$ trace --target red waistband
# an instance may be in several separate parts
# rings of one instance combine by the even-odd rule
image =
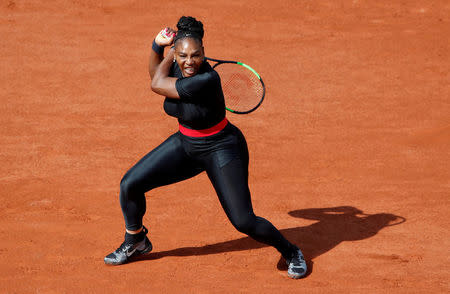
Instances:
[[[180,124],[179,127],[180,132],[184,135],[192,137],[203,137],[210,136],[216,134],[225,128],[225,127],[228,123],[228,121],[225,117],[223,120],[216,125],[210,128],[206,129],[198,130],[190,129],[185,127]]]

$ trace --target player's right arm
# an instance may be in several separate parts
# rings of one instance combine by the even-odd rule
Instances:
[[[166,28],[161,31],[161,32],[157,34],[154,41],[157,45],[163,48],[172,45],[175,34],[176,34],[174,30],[170,28]],[[150,53],[149,62],[149,73],[152,80],[158,67],[161,63],[164,58],[164,50],[158,53],[153,49],[152,49]]]

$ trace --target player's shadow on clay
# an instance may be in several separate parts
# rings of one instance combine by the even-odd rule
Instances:
[[[366,239],[375,235],[383,228],[405,222],[405,218],[388,213],[366,214],[356,208],[349,206],[339,206],[341,207],[321,208],[315,208],[296,210],[289,212],[289,216],[318,221],[310,225],[306,226],[283,229],[279,230],[289,241],[299,245],[303,252],[308,263],[310,272],[312,268],[312,260],[332,249],[342,242],[347,241],[354,241]],[[144,256],[139,260],[146,259],[150,260],[162,258],[168,256],[187,256],[206,255],[227,252],[247,250],[260,248],[269,246],[258,242],[248,237],[203,246],[193,247],[184,247],[166,251],[150,253],[150,255]],[[283,259],[280,258],[277,266],[281,271],[287,268]]]

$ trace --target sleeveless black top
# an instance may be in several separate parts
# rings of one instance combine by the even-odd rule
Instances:
[[[193,77],[183,78],[181,70],[176,62],[173,63],[170,70],[169,76],[179,78],[176,82],[176,86],[180,99],[166,98],[164,102],[164,110],[169,115],[178,118],[179,123],[185,127],[192,129],[207,129],[217,124],[225,118],[225,103],[219,75],[210,65],[207,61],[204,61],[200,68],[198,73]]]

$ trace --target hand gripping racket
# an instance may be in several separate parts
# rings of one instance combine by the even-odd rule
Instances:
[[[241,114],[245,114],[255,111],[261,104],[265,96],[265,86],[262,79],[258,73],[249,66],[241,62],[220,60],[206,57],[207,62],[208,60],[216,63],[212,66],[220,76],[223,93],[224,93],[226,109],[232,113]]]

